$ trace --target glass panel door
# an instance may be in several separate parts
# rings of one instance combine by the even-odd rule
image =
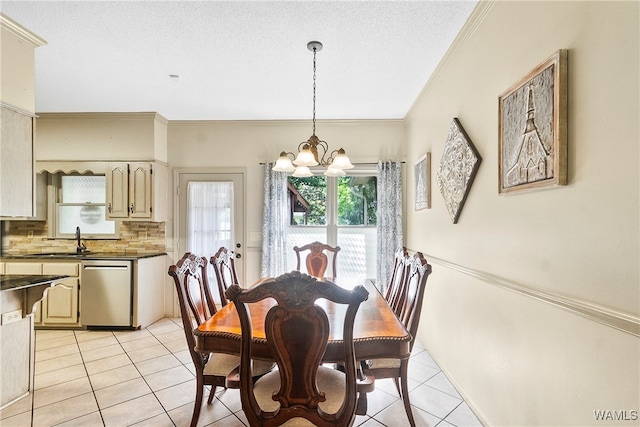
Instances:
[[[188,251],[201,256],[205,256],[209,260],[222,245],[236,253],[236,268],[239,282],[244,284],[245,270],[243,259],[244,253],[244,204],[243,189],[244,175],[240,173],[188,172],[177,172],[178,185],[177,242],[177,248],[176,257],[181,257],[183,253]],[[214,280],[213,271],[210,271],[210,279]]]

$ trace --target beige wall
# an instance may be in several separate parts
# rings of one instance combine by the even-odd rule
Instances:
[[[144,112],[142,113],[40,113],[37,122],[36,151],[36,160],[89,160],[112,161],[131,160],[157,160],[166,162],[167,150],[167,120],[156,112]]]
[[[6,16],[2,15],[0,19],[0,88],[0,101],[11,106],[31,113],[35,112],[35,58],[34,49],[47,43],[39,37]]]
[[[434,266],[429,282],[419,336],[480,417],[489,425],[597,425],[593,410],[639,410],[640,346],[638,320],[640,312],[639,273],[639,62],[638,2],[481,2],[407,117],[408,159],[416,159],[425,152],[432,152],[432,210],[407,210],[407,247],[424,252]],[[558,49],[568,49],[569,104],[568,109],[568,186],[499,197],[498,193],[498,97]],[[449,126],[454,116],[460,120],[483,159],[457,225],[451,223],[435,180]],[[413,207],[414,199],[410,192],[406,204]],[[412,170],[407,181],[413,183]]]
[[[245,257],[246,279],[249,284],[260,277],[261,242],[253,242],[248,239],[251,232],[262,231],[263,181],[264,166],[260,164],[270,160],[274,162],[281,151],[295,151],[299,143],[309,138],[312,129],[310,121],[192,122],[170,122],[168,128],[168,160],[171,168],[244,168],[246,175]],[[379,159],[388,160],[404,159],[405,123],[401,120],[379,120],[375,121],[318,121],[316,132],[319,138],[327,141],[331,150],[343,147],[353,162],[375,162]],[[182,254],[172,254],[176,259]],[[168,204],[173,206],[173,197]],[[170,241],[168,247],[174,244]]]

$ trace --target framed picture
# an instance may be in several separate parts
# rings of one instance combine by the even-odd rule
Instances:
[[[415,164],[414,177],[415,175],[415,210],[430,209],[431,207],[431,184],[430,180],[431,172],[431,153],[426,153],[425,155],[421,156]]]
[[[499,97],[499,194],[563,185],[567,184],[567,50],[559,50]]]
[[[447,209],[453,223],[456,224],[482,159],[458,119],[454,118],[450,126],[437,176],[437,181]]]

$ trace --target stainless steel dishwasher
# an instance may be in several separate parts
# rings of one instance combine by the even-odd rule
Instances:
[[[120,260],[83,260],[80,287],[80,313],[81,323],[89,328],[94,327],[132,327],[133,274],[132,261]]]

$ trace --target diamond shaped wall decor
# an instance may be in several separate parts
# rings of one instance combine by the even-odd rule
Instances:
[[[438,185],[453,224],[457,222],[475,176],[481,162],[481,157],[477,151],[457,118],[454,118],[449,129],[437,176]]]

